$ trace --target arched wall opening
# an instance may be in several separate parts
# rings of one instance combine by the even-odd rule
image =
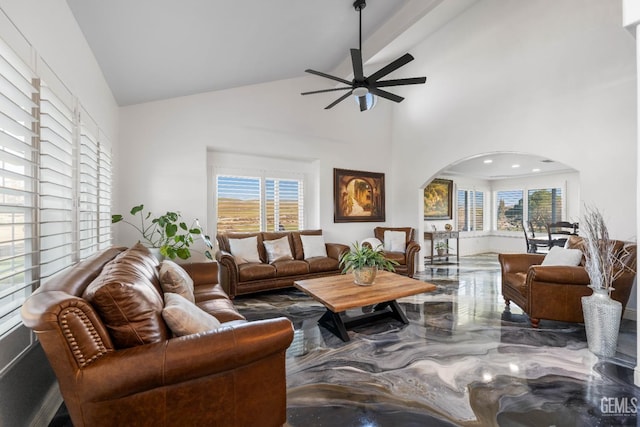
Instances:
[[[449,229],[459,232],[459,248],[453,240],[450,250],[462,256],[491,252],[517,253],[526,251],[526,244],[520,223],[540,210],[540,199],[547,197],[555,219],[579,222],[581,207],[580,172],[572,167],[553,159],[529,153],[513,152],[492,152],[467,157],[444,166],[436,173],[426,178],[422,186],[421,215],[417,222],[419,226],[417,236],[424,236],[426,231],[443,231]],[[430,241],[422,240],[421,259],[432,255]],[[428,185],[437,180],[435,187]],[[424,268],[424,263],[419,263],[419,268]]]

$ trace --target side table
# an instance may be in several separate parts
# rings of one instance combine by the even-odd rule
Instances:
[[[456,262],[460,263],[459,262],[459,231],[432,231],[430,232],[424,232],[424,240],[430,240],[431,255],[425,256],[425,258],[430,259],[432,265],[434,260],[435,259],[446,258],[446,261],[448,261],[450,256],[454,255],[448,251],[441,255],[436,254],[434,247],[435,241],[440,240],[445,240],[448,247],[449,239],[456,239]]]

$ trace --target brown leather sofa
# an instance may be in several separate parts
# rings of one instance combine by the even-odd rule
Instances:
[[[193,279],[196,305],[222,322],[218,329],[175,338],[161,315],[164,296],[158,283],[157,260],[136,245],[132,248],[109,248],[78,264],[69,271],[43,284],[24,304],[21,311],[24,323],[35,331],[57,377],[64,401],[75,426],[147,425],[152,426],[281,426],[286,420],[285,351],[293,339],[292,323],[286,318],[247,322],[217,283],[217,263],[185,264],[184,268]],[[118,302],[126,321],[114,321],[115,312],[104,312],[105,306],[92,304],[83,295],[87,289],[101,285],[108,286],[108,299]],[[123,334],[134,340],[123,345]]]
[[[301,235],[314,236],[322,236],[322,230],[307,230],[303,231],[241,233],[237,232],[221,233],[217,234],[217,240],[219,248],[215,256],[220,266],[220,282],[228,294],[232,298],[239,295],[293,286],[294,281],[341,274],[339,261],[343,253],[349,251],[349,246],[336,243],[325,243],[327,257],[320,256],[309,258],[305,256]],[[251,262],[239,263],[231,250],[230,239],[244,239],[257,236],[257,249],[260,262]],[[269,264],[264,242],[276,240],[287,236],[293,259],[277,260]]]
[[[540,266],[546,254],[528,254],[499,254],[502,278],[502,293],[508,311],[511,300],[529,316],[532,327],[537,328],[541,319],[580,323],[584,323],[581,301],[581,297],[591,295],[590,280],[584,266],[584,256],[579,266]],[[613,287],[612,298],[622,303],[623,313],[629,298],[635,278],[637,248],[635,243],[615,241],[616,252],[628,270],[623,272],[615,281]],[[582,249],[581,237],[570,236],[567,248]]]
[[[404,252],[396,251],[383,251],[386,258],[397,262],[399,264],[395,268],[395,272],[413,278],[416,270],[416,259],[421,247],[414,239],[415,230],[410,227],[374,227],[374,236],[384,244],[384,237],[385,231],[397,231],[405,233],[405,243],[406,247]],[[366,244],[371,245],[367,242]]]

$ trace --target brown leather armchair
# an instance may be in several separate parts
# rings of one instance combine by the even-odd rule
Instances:
[[[532,327],[537,328],[541,319],[580,323],[584,323],[581,301],[581,297],[591,295],[592,291],[589,287],[590,279],[584,267],[584,258],[580,266],[540,266],[546,254],[528,254],[499,254],[502,278],[502,293],[508,311],[511,300],[529,316]],[[615,247],[624,265],[629,268],[616,279],[613,286],[612,298],[622,303],[623,311],[628,301],[635,277],[636,261],[636,244],[616,241]],[[581,238],[571,236],[568,247],[581,249]]]
[[[412,239],[414,239],[415,229],[408,227],[376,227],[374,230],[374,236],[384,244],[384,237],[385,231],[397,231],[404,232],[406,237],[405,238],[406,247],[404,252],[396,252],[384,251],[385,258],[398,262],[398,265],[394,267],[396,273],[405,275],[411,278],[414,276],[416,267],[416,259],[420,249],[420,245]]]

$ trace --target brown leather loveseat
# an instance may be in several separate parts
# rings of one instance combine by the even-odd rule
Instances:
[[[511,301],[517,304],[529,316],[532,327],[537,328],[541,319],[569,322],[584,323],[581,301],[581,297],[591,295],[590,280],[584,265],[584,256],[578,266],[558,265],[541,265],[546,255],[527,253],[525,254],[499,254],[502,276],[502,293],[508,310]],[[614,247],[617,255],[627,269],[614,281],[611,297],[622,303],[623,313],[630,296],[635,277],[637,249],[636,244],[620,241],[614,241]],[[566,248],[582,250],[582,237],[570,236]]]
[[[217,240],[219,247],[216,258],[221,267],[220,282],[231,298],[239,295],[293,286],[294,281],[340,274],[339,261],[343,253],[349,251],[349,246],[341,244],[324,242],[321,230],[306,230],[304,231],[239,233],[241,232],[217,233]]]
[[[164,321],[168,301],[180,301],[184,298],[164,289],[165,282],[160,283],[158,263],[146,248],[137,245],[132,248],[109,248],[78,264],[67,272],[43,284],[22,306],[23,322],[35,331],[57,377],[65,403],[75,426],[117,426],[132,425],[165,426],[280,426],[286,422],[285,352],[293,338],[292,322],[285,318],[247,322],[217,283],[217,263],[198,263],[182,265],[192,280],[196,311],[206,322],[219,321],[218,328],[179,336],[175,331],[177,326],[191,328],[191,316],[177,316],[178,326]]]

